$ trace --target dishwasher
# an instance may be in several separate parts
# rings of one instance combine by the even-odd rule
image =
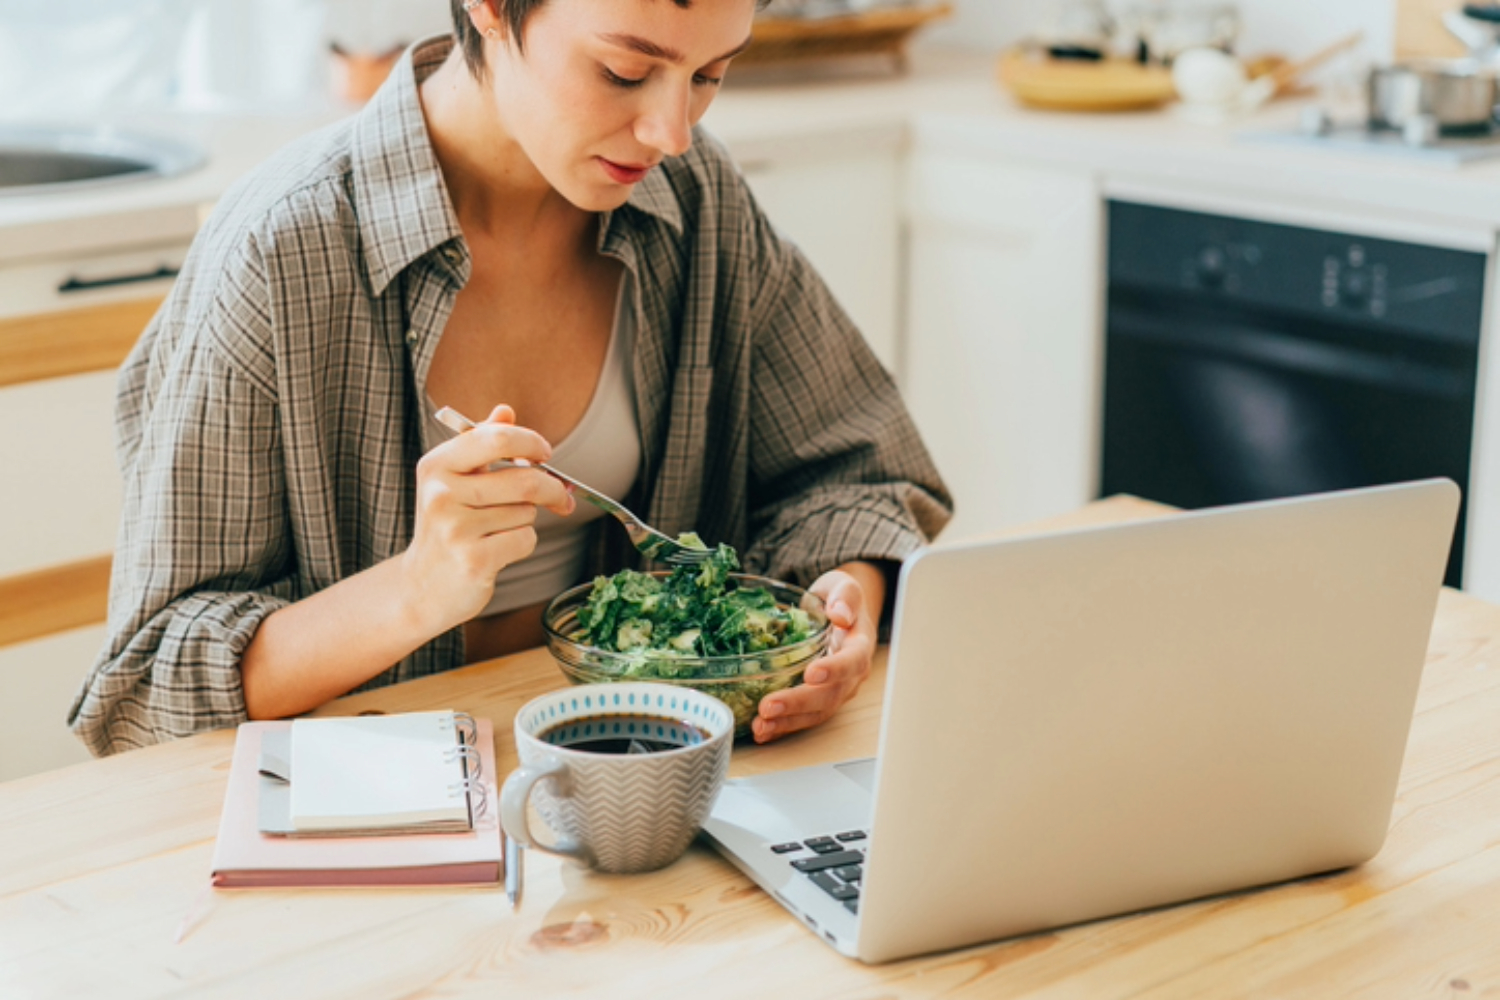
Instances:
[[[1468,491],[1487,256],[1479,253],[1113,200],[1107,205],[1109,225],[1100,495],[1127,493],[1189,509],[1443,476]],[[1445,583],[1462,584],[1465,511],[1461,511]]]

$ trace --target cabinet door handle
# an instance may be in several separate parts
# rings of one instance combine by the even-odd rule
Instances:
[[[92,279],[71,277],[58,285],[57,291],[63,294],[135,283],[175,278],[180,273],[180,268],[164,264],[151,271]]]

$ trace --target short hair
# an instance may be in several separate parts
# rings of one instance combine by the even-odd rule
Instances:
[[[482,35],[474,27],[464,6],[464,0],[449,0],[454,24],[454,33],[468,69],[476,79],[483,79],[486,74],[486,66],[484,60]],[[506,24],[511,37],[515,39],[518,50],[523,48],[523,28],[530,15],[544,4],[547,0],[483,0],[484,3],[493,5],[499,18]],[[691,7],[692,0],[671,0],[681,8]],[[757,9],[762,8],[771,0],[756,0]]]

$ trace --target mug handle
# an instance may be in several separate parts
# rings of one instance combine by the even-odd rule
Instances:
[[[537,782],[549,778],[554,779],[558,794],[566,794],[570,783],[567,765],[557,758],[546,757],[537,765],[521,765],[507,777],[502,789],[500,799],[502,828],[514,839],[524,847],[561,855],[586,865],[592,864],[592,859],[586,848],[574,838],[563,836],[554,844],[542,844],[534,838],[529,828],[527,808],[531,793]]]

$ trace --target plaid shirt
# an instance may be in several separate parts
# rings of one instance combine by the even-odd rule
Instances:
[[[275,611],[403,551],[412,538],[423,389],[439,338],[472,265],[424,124],[417,86],[445,58],[453,42],[443,38],[415,46],[363,112],[285,148],[226,193],[195,242],[175,287],[121,370],[117,408],[124,505],[111,586],[107,641],[71,709],[70,725],[96,755],[240,723],[246,716],[238,662],[262,621]],[[737,547],[748,570],[804,584],[849,559],[898,560],[938,532],[950,515],[950,501],[891,380],[805,259],[769,226],[721,146],[700,133],[688,155],[667,161],[636,186],[626,206],[600,216],[599,250],[620,260],[635,291],[637,342],[633,366],[643,467],[626,504],[669,533],[690,530]],[[465,661],[461,629],[438,636],[364,686],[381,686],[453,668]],[[590,574],[639,564],[618,526],[609,520],[590,548]]]

